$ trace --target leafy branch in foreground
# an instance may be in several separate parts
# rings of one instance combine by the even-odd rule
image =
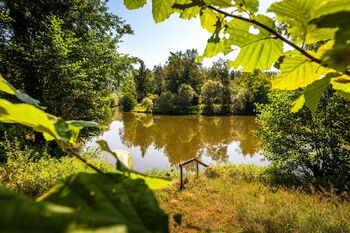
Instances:
[[[74,145],[82,128],[87,127],[99,127],[98,123],[83,121],[67,121],[49,114],[38,108],[39,102],[20,92],[12,86],[0,75],[0,91],[15,96],[26,103],[14,104],[0,97],[0,123],[6,123],[19,124],[30,127],[35,131],[43,133],[46,140],[55,140],[59,146],[98,173],[92,174],[80,173],[69,177],[60,184],[54,187],[36,201],[9,190],[0,185],[0,201],[3,217],[0,222],[3,228],[10,232],[45,232],[49,231],[60,232],[90,232],[94,231],[125,232],[167,232],[167,217],[160,208],[151,190],[161,188],[169,184],[168,180],[143,176],[142,174],[133,171],[125,166],[103,140],[99,142],[101,149],[114,155],[117,161],[115,173],[106,174],[80,155],[76,150]],[[128,172],[129,176],[119,174]]]
[[[240,0],[166,0],[162,1],[152,0],[152,10],[154,19],[157,23],[166,20],[172,13],[178,13],[181,19],[191,19],[199,16],[201,26],[213,35],[209,38],[208,43],[203,55],[198,58],[200,60],[206,57],[212,57],[222,53],[228,56],[236,47],[240,49],[238,56],[230,62],[230,66],[235,69],[242,67],[243,71],[251,72],[256,69],[269,70],[274,65],[281,71],[272,81],[272,88],[286,90],[305,89],[301,96],[294,104],[293,111],[298,111],[304,104],[315,114],[320,98],[326,87],[331,84],[336,93],[350,100],[350,57],[345,55],[350,51],[349,36],[350,0],[337,1],[327,0],[285,0],[273,3],[268,10],[276,15],[277,21],[287,26],[288,37],[279,33],[275,21],[266,15],[258,14],[259,0],[244,1]],[[145,5],[146,1],[124,0],[125,6],[129,9],[136,9]],[[307,49],[310,46],[321,42],[325,44],[318,49],[316,53]],[[293,51],[283,51],[284,43],[292,47]],[[324,85],[319,86],[321,78]],[[256,28],[257,34],[251,30]]]

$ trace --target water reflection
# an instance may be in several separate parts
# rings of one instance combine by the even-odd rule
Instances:
[[[113,149],[129,149],[134,156],[135,164],[135,169],[142,171],[152,168],[162,168],[177,164],[182,161],[197,157],[207,162],[228,160],[239,163],[253,163],[263,165],[261,161],[261,156],[258,152],[259,148],[259,141],[251,131],[258,130],[253,117],[241,116],[227,117],[181,116],[155,116],[143,114],[123,113],[118,117],[117,121],[112,123],[110,130],[100,137],[108,141]]]

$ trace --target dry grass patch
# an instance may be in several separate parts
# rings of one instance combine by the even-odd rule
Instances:
[[[231,165],[225,165],[212,168],[198,179],[191,179],[185,190],[178,192],[175,186],[157,193],[158,198],[162,207],[170,216],[170,226],[171,232],[299,232],[350,232],[350,203],[332,194],[308,193],[296,189],[274,188],[259,182],[258,175],[261,169],[254,167],[238,167]],[[172,216],[181,213],[181,224],[176,223]]]

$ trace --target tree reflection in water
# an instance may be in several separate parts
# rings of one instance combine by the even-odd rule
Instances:
[[[200,158],[205,155],[216,161],[226,161],[229,156],[229,146],[235,142],[239,142],[240,148],[238,153],[252,157],[259,149],[259,141],[254,135],[253,131],[258,129],[253,117],[245,116],[236,116],[226,117],[222,116],[216,117],[192,116],[163,116],[128,113],[123,113],[120,117],[124,127],[119,128],[119,134],[122,143],[128,147],[139,147],[141,151],[142,157],[145,157],[147,150],[151,145],[157,150],[162,150],[172,166],[182,161],[190,159],[195,157]]]

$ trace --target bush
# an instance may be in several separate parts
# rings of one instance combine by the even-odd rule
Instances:
[[[153,101],[150,99],[146,97],[146,99],[145,97],[142,101],[142,106],[145,107],[147,113],[151,113],[153,108]]]
[[[216,113],[215,105],[217,105],[222,104],[223,92],[223,86],[220,81],[215,81],[209,80],[202,86],[201,91],[201,101],[205,106],[204,112],[205,111],[215,113]]]
[[[123,111],[128,112],[132,110],[136,105],[137,103],[136,99],[132,94],[128,93],[124,95],[123,95],[121,99],[121,103]]]
[[[171,92],[167,91],[165,92],[163,92],[158,98],[156,102],[156,105],[159,112],[164,113],[168,113],[172,112],[174,108],[174,103],[173,105],[174,100],[174,96]]]
[[[191,103],[193,100],[195,93],[193,89],[190,85],[186,84],[181,84],[181,85],[178,91],[177,101],[179,106],[184,107],[188,107]]]
[[[297,113],[291,113],[290,109],[294,100],[298,96],[298,92],[273,92],[269,94],[269,104],[258,106],[261,113],[258,117],[258,122],[262,129],[258,132],[262,142],[264,154],[272,163],[272,164],[279,172],[275,173],[278,180],[293,180],[293,184],[303,184],[308,185],[313,184],[325,187],[333,186],[339,189],[348,189],[350,186],[350,159],[349,155],[350,149],[350,114],[350,104],[345,101],[328,90],[322,96],[317,113],[312,116],[309,110],[305,107]],[[286,179],[281,176],[288,177]]]
[[[51,158],[46,151],[37,152],[25,147],[22,151],[20,148],[19,143],[10,143],[6,143],[7,159],[7,163],[1,164],[0,167],[0,182],[11,189],[33,197],[38,197],[47,191],[61,180],[73,174],[81,172],[94,172],[79,160],[71,157],[63,157],[59,159]],[[100,161],[95,161],[94,165],[105,171],[112,170],[112,167],[107,163]],[[91,153],[85,153],[84,158],[94,159],[93,158]]]

